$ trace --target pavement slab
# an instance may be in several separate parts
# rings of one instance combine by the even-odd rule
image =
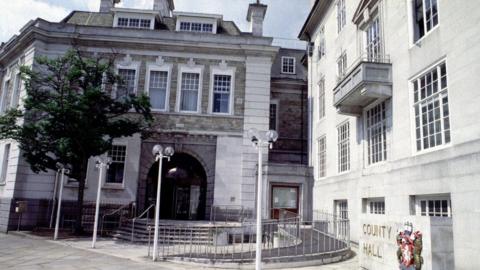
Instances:
[[[115,242],[110,239],[99,239],[95,249],[91,249],[91,240],[86,238],[70,239],[54,241],[39,237],[34,237],[28,234],[4,234],[0,233],[0,269],[31,270],[43,269],[54,270],[125,270],[129,269],[148,270],[161,270],[165,269],[172,270],[179,270],[220,269],[196,264],[182,264],[170,262],[152,262],[147,256],[147,246],[131,244],[126,242],[122,243]],[[359,270],[358,259],[359,258],[355,257],[347,261],[328,265],[287,269],[285,270]]]

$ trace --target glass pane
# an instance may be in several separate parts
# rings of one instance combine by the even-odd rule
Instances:
[[[272,204],[273,208],[275,208],[296,209],[298,204],[297,202],[298,196],[297,197],[298,189],[294,187],[274,187],[272,191],[272,199],[273,197]]]

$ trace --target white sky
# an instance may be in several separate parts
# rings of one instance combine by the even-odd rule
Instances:
[[[0,42],[6,42],[24,26],[28,21],[39,17],[49,21],[58,21],[62,19],[73,10],[83,10],[98,11],[100,0],[0,0]],[[262,0],[261,2],[268,5],[267,15],[265,21],[264,35],[269,36],[292,39],[296,38],[310,10],[310,0]],[[242,31],[248,31],[248,24],[246,20],[246,15],[249,3],[254,2],[254,0],[174,0],[175,4],[175,10],[183,11],[222,14],[225,20],[231,20],[235,22]],[[126,7],[150,9],[153,5],[153,0],[122,0],[121,6]]]

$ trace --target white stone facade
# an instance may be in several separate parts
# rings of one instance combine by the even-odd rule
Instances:
[[[385,1],[371,1],[345,0],[346,23],[342,30],[338,30],[338,1],[317,1],[299,37],[314,43],[312,54],[308,59],[309,69],[309,97],[313,101],[311,143],[310,154],[315,176],[313,207],[317,210],[337,211],[336,203],[347,200],[348,206],[348,216],[351,221],[351,240],[360,244],[361,255],[365,236],[361,226],[367,222],[376,222],[377,217],[394,220],[400,224],[421,215],[420,199],[441,196],[450,202],[449,206],[454,240],[441,241],[441,237],[448,237],[446,232],[435,235],[427,235],[440,246],[444,244],[454,246],[425,263],[425,269],[475,269],[480,267],[480,261],[473,259],[480,251],[480,246],[476,230],[480,225],[480,203],[478,196],[480,189],[480,168],[477,164],[480,156],[480,127],[478,119],[480,95],[476,90],[480,65],[479,27],[480,7],[478,1],[436,1],[438,9],[438,23],[421,38],[416,40],[413,13],[413,0]],[[414,81],[441,63],[446,63],[448,106],[441,110],[449,110],[450,142],[445,143],[445,120],[441,120],[442,138],[440,145],[424,150],[417,150],[415,120]],[[378,16],[380,25],[381,54],[391,65],[391,83],[382,85],[386,89],[390,89],[390,97],[383,92],[368,102],[360,102],[374,86],[359,89],[359,95],[334,104],[334,90],[353,78],[361,57],[366,51],[366,29]],[[386,159],[371,165],[368,161],[369,152],[366,117],[367,110],[384,101],[386,105],[385,130]],[[338,125],[349,122],[349,169],[339,173]],[[370,269],[383,269],[395,261],[395,254],[384,254],[383,258],[367,258],[380,264],[364,266]],[[325,176],[320,176],[320,167],[318,139],[326,136]],[[374,215],[369,213],[369,202],[376,199],[383,200],[385,215]],[[347,73],[342,79],[338,79],[337,61],[343,53],[347,55]],[[325,117],[319,117],[322,100],[320,87],[324,80]],[[341,106],[348,101],[358,102],[348,110]],[[443,263],[440,258],[451,258]],[[325,44],[324,48],[319,49],[320,44]],[[325,53],[320,57],[320,50]]]

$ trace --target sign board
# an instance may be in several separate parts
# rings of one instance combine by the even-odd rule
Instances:
[[[362,269],[373,270],[399,269],[399,263],[397,257],[397,235],[403,229],[406,222],[413,224],[413,232],[418,231],[422,232],[423,248],[421,255],[424,261],[421,270],[451,270],[453,266],[453,236],[450,218],[441,218],[418,216],[390,216],[384,215],[362,214],[360,220],[359,237],[359,253],[360,265]],[[432,235],[439,235],[439,231],[445,235],[440,239],[434,239],[432,242]],[[441,257],[445,260],[441,263],[431,261],[433,257],[437,258]],[[451,249],[447,248],[451,245]],[[443,243],[436,243],[439,241]]]

